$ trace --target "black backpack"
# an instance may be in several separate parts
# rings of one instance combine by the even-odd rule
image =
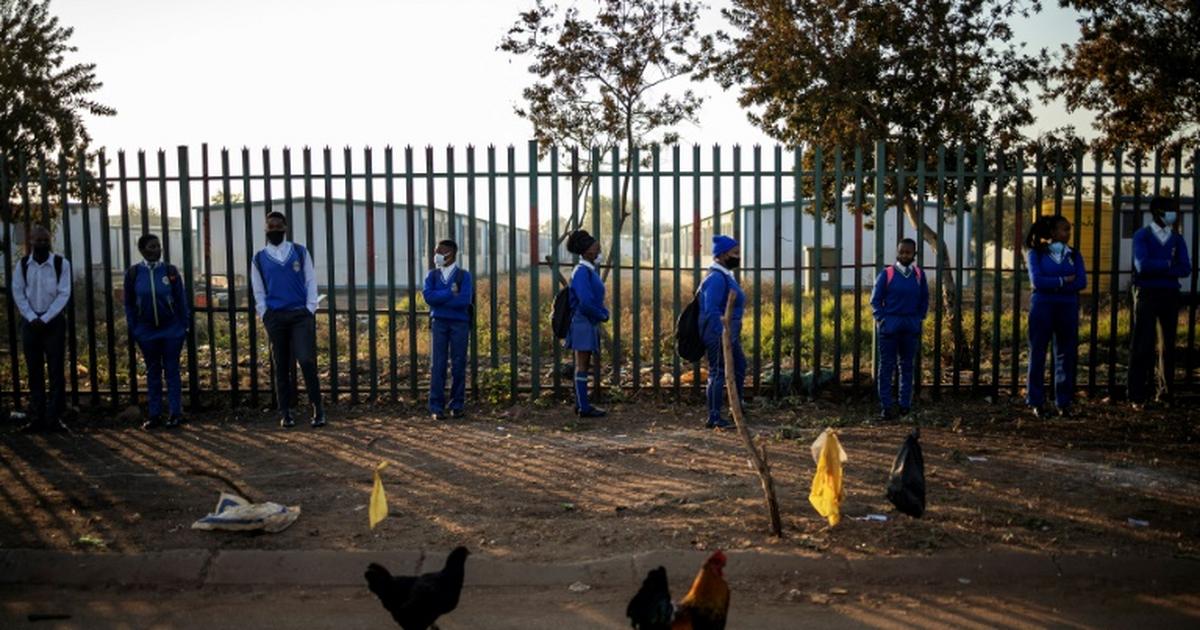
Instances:
[[[700,360],[705,354],[706,348],[702,338],[700,327],[700,321],[699,288],[692,300],[681,313],[676,323],[676,352],[682,359],[695,362]]]
[[[561,289],[555,297],[551,311],[551,326],[553,333],[557,339],[566,339],[569,333],[572,313],[570,306],[570,286]]]
[[[919,429],[914,429],[906,439],[897,456],[892,468],[887,489],[887,497],[899,511],[919,519],[924,513],[926,504],[925,497],[926,488],[922,452],[919,442]]]

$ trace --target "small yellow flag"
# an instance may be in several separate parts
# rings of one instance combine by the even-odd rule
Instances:
[[[380,472],[388,466],[388,462],[381,462],[376,468],[374,472],[374,482],[369,503],[369,520],[370,528],[374,529],[376,525],[388,516],[388,508],[386,495],[381,480]]]
[[[812,481],[810,496],[810,502],[822,517],[827,518],[830,526],[836,526],[840,520],[840,504],[844,497],[842,471],[842,465],[845,460],[845,454],[834,432],[827,428],[813,445],[813,450],[817,457],[817,469]]]

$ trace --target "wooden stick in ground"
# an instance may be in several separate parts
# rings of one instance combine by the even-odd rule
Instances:
[[[733,371],[733,351],[731,325],[732,310],[736,299],[736,293],[731,290],[728,295],[727,304],[722,320],[724,325],[722,339],[725,373],[725,383],[732,416],[738,431],[744,441],[763,488],[769,513],[772,534],[777,537],[782,537],[782,526],[779,508],[769,467],[767,461],[766,444],[761,444],[761,452],[755,445],[743,417],[737,385]]]

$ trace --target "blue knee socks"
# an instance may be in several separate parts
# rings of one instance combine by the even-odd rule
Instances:
[[[588,389],[589,373],[584,371],[576,371],[575,376],[575,383],[574,383],[577,406],[580,411],[586,411],[591,409],[588,399]]]

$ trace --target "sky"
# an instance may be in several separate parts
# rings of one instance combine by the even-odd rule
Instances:
[[[75,61],[95,62],[103,86],[94,98],[118,111],[115,117],[89,119],[88,126],[96,145],[116,150],[171,148],[180,145],[240,148],[406,146],[523,145],[531,136],[529,123],[512,112],[529,80],[524,62],[496,49],[501,38],[530,0],[149,0],[53,0],[50,10],[74,30]],[[707,98],[698,124],[679,128],[684,144],[774,144],[748,122],[734,92],[708,82],[688,85]],[[1016,36],[1033,48],[1058,47],[1078,36],[1073,14],[1051,3],[1037,18],[1015,22]],[[1087,113],[1068,116],[1059,105],[1037,105],[1038,131],[1073,123],[1085,136],[1091,129]],[[725,25],[718,11],[728,0],[714,0],[706,12],[702,28],[714,30]]]

